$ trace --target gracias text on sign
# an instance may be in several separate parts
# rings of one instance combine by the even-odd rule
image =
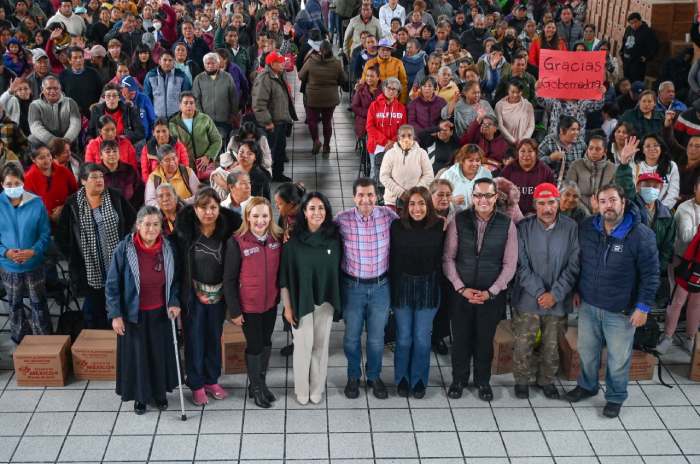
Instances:
[[[545,98],[551,98],[575,100],[600,100],[603,96],[602,87],[605,81],[606,51],[589,51],[573,52],[541,49],[539,60],[539,79],[537,91],[537,96]]]

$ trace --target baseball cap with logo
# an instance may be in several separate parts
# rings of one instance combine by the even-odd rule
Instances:
[[[654,181],[659,183],[663,183],[663,180],[659,174],[655,172],[648,172],[650,173],[645,173],[639,174],[638,178],[637,179],[637,184],[644,181]]]
[[[269,65],[273,63],[283,63],[286,61],[285,60],[284,56],[283,56],[278,53],[274,51],[272,51],[266,56],[265,61],[266,64]]]
[[[534,191],[533,197],[535,200],[539,199],[560,198],[560,193],[558,189],[554,184],[548,183],[542,183],[537,185]]]

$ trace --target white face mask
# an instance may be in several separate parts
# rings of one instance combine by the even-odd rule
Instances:
[[[156,31],[159,31],[161,29],[162,25],[160,22],[153,22],[153,26]]]
[[[21,185],[16,187],[4,188],[4,191],[8,198],[13,199],[13,200],[21,198],[24,192],[24,188],[23,185]]]

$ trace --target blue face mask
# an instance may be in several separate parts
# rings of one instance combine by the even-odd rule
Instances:
[[[23,185],[21,185],[17,187],[4,188],[4,191],[7,196],[11,199],[20,199],[24,192],[24,188]]]
[[[660,193],[660,189],[652,187],[640,187],[640,194],[641,198],[645,201],[645,203],[649,204],[656,201],[659,197]]]

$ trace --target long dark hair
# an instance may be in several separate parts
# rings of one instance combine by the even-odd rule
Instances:
[[[404,206],[401,211],[400,219],[403,226],[407,229],[419,228],[420,224],[423,228],[427,229],[431,227],[440,219],[435,210],[430,192],[425,186],[414,186],[402,195]],[[423,221],[417,222],[410,217],[408,204],[411,197],[416,194],[420,195],[426,204],[426,216]]]
[[[313,191],[305,194],[301,202],[297,215],[294,227],[292,231],[292,236],[298,236],[310,233],[305,215],[305,210],[311,200],[315,198],[319,200],[323,203],[326,214],[324,221],[319,230],[326,238],[335,238],[339,236],[337,225],[334,223],[333,218],[332,208],[328,199],[322,192]]]
[[[558,31],[556,27],[556,23],[553,21],[549,21],[543,25],[542,29],[539,36],[540,42],[540,49],[548,49],[557,50],[559,46],[559,40]],[[550,41],[547,41],[544,30],[549,23],[553,23],[555,26],[555,32]]]
[[[275,192],[277,196],[286,203],[292,205],[297,206],[301,203],[303,195],[305,194],[305,188],[299,183],[286,182],[279,185]]]
[[[662,177],[667,176],[671,170],[671,160],[668,148],[661,136],[656,134],[648,134],[643,137],[641,141],[642,147],[647,139],[654,139],[658,144],[660,148],[660,156],[657,165],[656,173],[657,173]],[[635,162],[638,163],[645,160],[643,149],[638,151],[635,157]]]

